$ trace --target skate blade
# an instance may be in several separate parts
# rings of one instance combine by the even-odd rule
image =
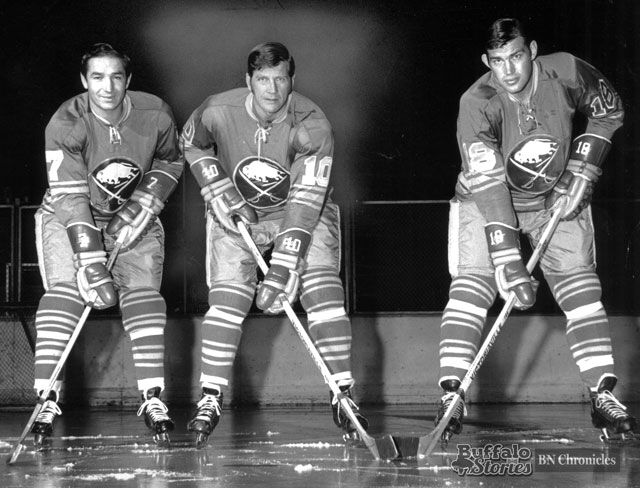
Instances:
[[[153,439],[158,448],[165,448],[167,449],[170,448],[170,439],[168,435],[168,434],[163,432],[163,433],[154,434]]]
[[[605,444],[614,445],[621,445],[631,443],[638,443],[640,440],[640,434],[631,431],[622,433],[612,433],[605,430],[607,429],[602,429],[603,433],[599,437],[600,441]]]
[[[357,430],[352,430],[354,431],[343,431],[342,437],[345,442],[361,442],[362,440]]]
[[[453,434],[450,430],[445,430],[442,434],[440,438],[441,443],[441,447],[446,448]]]
[[[208,442],[209,434],[199,433],[196,436],[196,449],[199,450],[203,449],[207,446]]]
[[[35,434],[34,437],[33,446],[34,444],[34,450],[38,452],[46,450],[48,447],[49,442],[48,441],[48,436],[40,434]]]

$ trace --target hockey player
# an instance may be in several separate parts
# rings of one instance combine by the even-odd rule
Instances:
[[[164,329],[166,321],[166,304],[159,293],[164,257],[164,230],[157,217],[182,174],[184,163],[179,151],[177,130],[170,108],[160,99],[150,94],[127,90],[131,77],[129,57],[102,43],[94,45],[81,59],[81,80],[86,91],[64,102],[50,120],[45,133],[46,162],[49,187],[36,214],[36,239],[41,273],[46,291],[40,301],[36,317],[35,388],[39,394],[46,388],[52,373],[86,305],[102,310],[119,304],[125,330],[130,337],[137,379],[143,402],[137,415],[142,415],[159,443],[166,444],[173,424],[159,395],[164,387]],[[37,446],[52,432],[54,418],[61,413],[58,403],[62,381],[57,381],[35,422],[33,430]],[[106,268],[107,256],[120,232],[128,232],[111,272]]]
[[[230,374],[242,333],[242,324],[253,302],[257,286],[256,264],[236,225],[236,219],[241,219],[250,226],[253,238],[262,252],[273,248],[270,269],[257,291],[256,305],[267,313],[282,312],[279,296],[283,291],[292,303],[298,295],[308,315],[309,333],[337,383],[348,398],[354,382],[350,368],[351,326],[344,307],[344,291],[339,277],[340,249],[338,207],[328,198],[329,179],[333,161],[333,134],[328,120],[317,105],[293,90],[295,64],[286,47],[279,43],[269,42],[255,47],[248,56],[246,86],[208,97],[191,115],[181,133],[184,154],[207,206],[207,279],[210,307],[202,322],[201,398],[195,415],[187,427],[197,435],[197,446],[201,448],[220,419],[224,388],[228,387]],[[340,407],[336,397],[332,399],[334,421],[348,435],[355,437],[355,429]],[[366,429],[366,420],[360,415],[361,422]]]
[[[539,264],[558,304],[566,316],[566,334],[569,347],[591,399],[592,423],[607,435],[627,432],[635,428],[635,421],[612,393],[616,380],[608,320],[601,301],[601,284],[595,270],[594,232],[590,207],[590,199],[611,143],[611,137],[623,122],[622,102],[608,80],[594,67],[566,52],[538,56],[536,41],[528,38],[517,19],[498,19],[490,27],[482,61],[490,70],[473,84],[461,97],[457,127],[457,134],[462,164],[450,210],[449,239],[449,266],[452,277],[448,301],[442,317],[441,330],[439,384],[444,390],[436,422],[442,417],[477,352],[488,310],[498,293],[504,297],[514,291],[518,310],[535,305],[536,285],[523,263],[519,242],[521,231],[535,246],[555,203],[561,196],[566,197],[562,218]],[[460,402],[443,435],[443,441],[461,431],[465,408]],[[574,138],[572,134],[575,111],[586,117],[586,130]]]

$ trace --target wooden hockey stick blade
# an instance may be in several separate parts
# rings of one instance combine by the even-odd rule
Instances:
[[[443,422],[439,422],[433,430],[428,434],[424,436],[420,437],[418,446],[417,451],[417,457],[426,457],[430,455],[433,451],[439,442],[442,443],[442,435],[448,423]]]
[[[435,448],[439,441],[442,441],[442,436],[454,411],[462,397],[459,389],[453,397],[448,407],[443,416],[433,430],[433,431],[425,436],[420,437],[419,446],[417,452],[418,457],[428,457]]]
[[[361,440],[370,451],[376,460],[393,460],[400,457],[396,443],[393,437],[389,435],[375,438],[368,434],[366,430],[362,426],[352,409],[346,397],[342,396],[339,401],[342,407],[356,429]]]
[[[442,428],[437,427],[431,432],[424,436],[385,435],[384,438],[388,446],[391,442],[395,447],[395,453],[393,448],[387,447],[386,455],[381,455],[381,459],[393,460],[396,459],[421,458],[430,455],[437,445],[439,440],[443,443],[441,439],[444,428],[444,423]]]
[[[36,405],[29,420],[26,425],[21,434],[18,440],[9,453],[9,455],[6,460],[7,464],[11,465],[15,463],[22,450],[24,446],[23,442],[29,434],[35,419],[41,410],[45,400],[43,397],[39,397]]]
[[[385,435],[386,442],[392,442],[395,448],[395,458],[390,456],[394,453],[389,449],[389,456],[382,459],[400,459],[413,458],[417,457],[420,437],[415,436],[387,435]]]

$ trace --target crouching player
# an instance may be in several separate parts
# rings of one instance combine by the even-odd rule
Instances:
[[[444,390],[437,422],[445,412],[477,352],[488,310],[499,292],[504,298],[512,291],[517,297],[516,308],[525,309],[534,305],[536,287],[522,260],[519,243],[520,233],[527,235],[532,245],[536,245],[554,206],[561,197],[566,202],[560,223],[540,261],[541,268],[559,306],[566,316],[566,335],[569,347],[591,400],[592,424],[607,436],[627,433],[635,429],[635,420],[612,393],[617,381],[607,315],[601,302],[601,285],[596,270],[593,223],[589,203],[614,134],[622,124],[623,110],[621,101],[607,79],[589,64],[567,53],[537,56],[537,42],[528,38],[520,22],[514,19],[499,19],[491,26],[482,60],[490,71],[475,82],[461,97],[457,130],[462,166],[451,205],[449,262],[452,276],[448,301],[442,318],[440,352],[440,385]],[[460,402],[443,435],[445,440],[461,431],[465,408]],[[572,140],[574,113],[581,113],[587,121],[585,132]]]
[[[131,77],[128,57],[106,44],[95,44],[81,59],[81,79],[86,91],[63,103],[53,116],[46,129],[46,158],[49,187],[36,214],[36,235],[40,269],[46,291],[40,301],[36,317],[35,388],[39,395],[48,385],[52,374],[87,304],[101,310],[119,304],[125,330],[130,338],[137,380],[142,399],[138,415],[143,415],[158,442],[166,444],[173,423],[159,395],[164,387],[164,330],[166,322],[166,304],[159,293],[164,259],[164,230],[157,217],[180,178],[184,165],[179,151],[177,131],[170,109],[162,100],[150,94],[127,90]],[[38,445],[51,434],[55,417],[62,413],[58,403],[62,382],[57,380],[32,429]],[[111,271],[106,268],[107,256],[120,232],[126,232],[126,238]]]
[[[330,124],[318,106],[293,90],[295,64],[286,47],[279,43],[265,43],[256,47],[249,53],[246,86],[211,96],[191,115],[181,134],[185,157],[195,178],[202,188],[201,193],[207,205],[207,279],[210,307],[202,323],[201,385],[202,395],[188,429],[196,433],[198,447],[202,447],[220,419],[224,391],[227,387],[243,329],[243,322],[253,302],[257,284],[256,262],[238,230],[235,219],[242,219],[249,227],[256,244],[263,253],[272,248],[271,266],[257,292],[256,305],[267,313],[282,312],[279,296],[283,291],[292,303],[300,293],[301,304],[307,312],[309,333],[336,382],[348,399],[354,382],[350,369],[351,327],[344,306],[344,290],[339,276],[340,248],[338,207],[329,199],[328,190],[333,158],[333,135]],[[334,422],[349,436],[355,435],[356,429],[341,408],[337,398],[331,398]],[[356,414],[365,429],[368,423],[360,414]]]

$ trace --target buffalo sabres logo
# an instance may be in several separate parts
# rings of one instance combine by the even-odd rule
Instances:
[[[534,135],[519,142],[509,155],[506,171],[507,178],[511,186],[517,190],[534,195],[545,193],[553,187],[563,170],[563,163],[561,155],[557,157],[560,145],[557,139],[548,135]]]
[[[132,161],[126,158],[119,157],[117,158],[110,158],[104,161],[92,172],[91,177],[92,182],[101,190],[107,205],[103,210],[110,213],[116,213],[129,198],[137,186],[141,178],[141,171],[137,165]]]
[[[290,183],[290,173],[277,162],[263,157],[259,159],[252,156],[242,160],[236,167],[233,176],[235,185],[247,203],[257,209],[265,209],[279,206],[285,203],[288,195]]]

